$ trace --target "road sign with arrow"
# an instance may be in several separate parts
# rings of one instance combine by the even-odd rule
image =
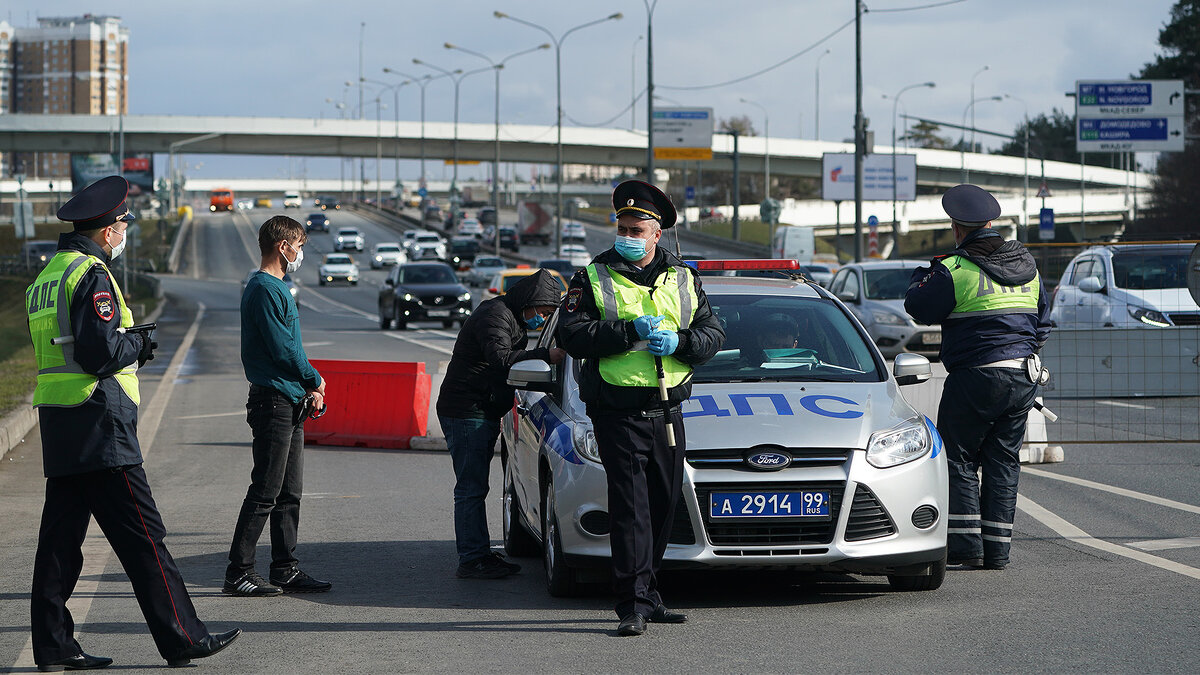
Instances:
[[[1184,88],[1182,80],[1137,80],[1133,81],[1077,81],[1076,86],[1077,151],[1082,153],[1101,152],[1132,152],[1143,151],[1178,152],[1184,150]]]

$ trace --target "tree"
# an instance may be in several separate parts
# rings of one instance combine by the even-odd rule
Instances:
[[[934,123],[922,120],[910,127],[908,134],[908,138],[912,144],[919,148],[934,149],[948,149],[952,146],[952,141],[936,134],[940,130],[940,126]]]
[[[717,129],[717,133],[732,133],[735,131],[741,136],[757,136],[757,133],[750,118],[744,115],[735,117],[726,118],[719,121]]]

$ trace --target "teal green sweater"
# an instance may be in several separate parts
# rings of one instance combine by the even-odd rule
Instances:
[[[252,275],[247,283],[241,299],[241,357],[247,379],[250,383],[274,388],[295,403],[300,401],[308,390],[316,389],[322,383],[322,378],[309,362],[302,344],[298,309],[286,285],[279,279],[265,272],[259,271]]]

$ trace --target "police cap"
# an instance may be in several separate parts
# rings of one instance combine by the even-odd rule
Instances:
[[[75,195],[57,211],[57,216],[60,220],[73,223],[75,231],[90,231],[111,225],[124,215],[124,221],[129,222],[135,219],[133,214],[129,212],[126,201],[129,190],[129,184],[123,177],[114,175],[103,178],[89,185]]]
[[[628,180],[621,183],[613,190],[612,202],[617,216],[629,214],[643,219],[655,219],[663,230],[674,226],[677,218],[677,212],[669,197],[655,186],[639,180]]]
[[[969,184],[960,184],[949,189],[943,195],[941,201],[943,209],[955,222],[968,227],[980,227],[997,218],[1001,213],[1001,208],[997,200],[987,191],[977,186]]]

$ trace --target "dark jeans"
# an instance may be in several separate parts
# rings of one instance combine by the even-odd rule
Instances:
[[[270,567],[272,571],[285,571],[298,563],[294,553],[296,547],[303,474],[303,420],[297,420],[297,405],[273,388],[251,385],[247,405],[247,420],[253,435],[253,466],[250,485],[240,511],[229,555],[227,579],[233,580],[254,569],[256,545],[269,516],[272,560]]]
[[[489,491],[489,471],[501,425],[498,420],[438,417],[446,439],[456,478],[454,490],[454,519],[457,554],[462,565],[488,554],[491,542],[486,517],[485,499]]]

